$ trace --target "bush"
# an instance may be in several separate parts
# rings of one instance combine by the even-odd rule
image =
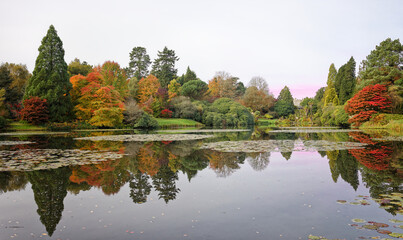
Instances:
[[[198,106],[192,103],[190,99],[188,97],[180,96],[181,97],[176,97],[172,99],[170,103],[170,107],[173,111],[173,116],[174,118],[178,118],[189,119],[197,121],[201,121],[202,111],[203,113],[203,107]]]
[[[253,115],[249,112],[247,108],[238,103],[231,99],[225,98],[220,98],[214,102],[211,106],[206,109],[203,115],[203,123],[208,126],[220,127],[231,126],[239,127],[243,127],[254,124],[254,119]]]
[[[160,116],[163,118],[171,118],[173,113],[173,112],[168,109],[164,109],[163,111],[162,109]]]
[[[75,129],[75,124],[67,123],[48,123],[46,126],[47,129],[51,131],[71,131],[74,127]]]
[[[0,129],[3,129],[7,126],[8,122],[4,117],[0,116]]]
[[[158,128],[158,123],[156,119],[152,116],[147,113],[143,113],[141,117],[138,122],[133,126],[136,128],[149,129],[153,129]]]
[[[134,123],[138,121],[141,117],[144,112],[134,99],[130,99],[125,102],[125,110],[123,113],[124,118],[123,121],[126,124],[130,124],[134,125]]]
[[[30,123],[37,125],[42,124],[48,122],[49,118],[49,113],[47,101],[46,99],[42,99],[38,97],[32,97],[30,98],[25,100],[24,103],[24,107],[21,111],[21,115],[23,120],[25,120]]]

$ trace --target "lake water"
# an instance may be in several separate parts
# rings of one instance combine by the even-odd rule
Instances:
[[[403,193],[402,142],[399,138],[380,139],[386,134],[371,134],[355,131],[340,131],[333,129],[288,130],[270,132],[263,129],[243,132],[197,133],[191,134],[210,134],[215,136],[204,140],[136,142],[76,140],[77,137],[121,134],[125,132],[79,132],[24,135],[16,134],[3,134],[0,138],[0,190],[0,239],[163,239],[317,239],[321,236],[331,239],[370,239],[374,237],[396,239],[403,233],[402,200]],[[224,142],[225,146],[237,140],[236,146],[221,150],[213,148],[217,142]],[[266,144],[263,152],[258,142]],[[396,234],[387,236],[388,231]]]

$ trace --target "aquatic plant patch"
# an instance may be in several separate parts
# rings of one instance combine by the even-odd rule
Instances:
[[[187,129],[182,129],[180,130],[161,130],[158,132],[167,133],[210,133],[235,132],[248,132],[252,130],[247,129],[193,129],[185,130]]]
[[[75,140],[80,140],[103,141],[119,141],[128,142],[135,141],[139,142],[162,141],[179,141],[194,140],[198,140],[215,137],[212,135],[206,135],[186,134],[135,134],[131,135],[117,135],[103,136],[85,137],[75,138]]]
[[[105,161],[119,159],[123,157],[123,154],[114,152],[98,151],[71,149],[66,150],[58,149],[22,149],[24,150],[10,151],[6,150],[0,151],[0,171],[28,171],[50,169],[55,169],[61,167],[75,165],[83,165],[97,163]]]
[[[34,142],[26,141],[0,141],[0,146],[11,146],[16,145],[27,144],[31,144]]]
[[[361,132],[361,130],[353,129],[336,129],[328,128],[330,129],[314,128],[302,128],[298,129],[289,129],[273,130],[269,132],[272,133],[328,133],[347,132]]]
[[[363,143],[351,142],[337,142],[322,140],[260,140],[256,141],[228,141],[208,143],[204,143],[201,147],[203,149],[210,149],[221,152],[290,152],[294,151],[307,152],[322,151],[343,150],[352,149],[363,148],[367,145]]]

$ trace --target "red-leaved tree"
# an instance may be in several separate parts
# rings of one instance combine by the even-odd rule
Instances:
[[[392,103],[389,95],[387,91],[387,87],[385,85],[378,84],[374,85],[370,85],[364,88],[356,94],[355,94],[353,98],[348,101],[345,107],[345,111],[352,117],[348,121],[356,126],[360,126],[364,122],[369,120],[374,114],[381,113],[386,113],[391,111],[392,107]]]
[[[161,111],[161,115],[159,115],[163,118],[171,118],[173,113],[173,112],[168,109],[165,109]]]
[[[21,111],[21,113],[22,119],[27,121],[28,122],[36,125],[48,122],[49,118],[49,113],[47,101],[46,99],[42,99],[38,97],[32,97],[30,98],[25,100],[24,103],[24,107]]]

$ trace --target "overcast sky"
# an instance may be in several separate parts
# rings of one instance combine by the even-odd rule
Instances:
[[[54,25],[64,45],[66,63],[70,63],[76,57],[93,65],[101,64],[107,60],[117,61],[122,67],[128,66],[130,50],[137,46],[145,47],[152,60],[165,46],[174,50],[180,59],[177,63],[178,75],[184,73],[188,65],[203,80],[208,82],[217,71],[225,71],[238,78],[246,85],[253,76],[260,76],[266,79],[275,97],[286,84],[290,88],[294,97],[314,96],[317,89],[325,85],[330,64],[335,63],[337,69],[353,56],[357,63],[357,71],[360,62],[382,41],[389,37],[394,39],[403,37],[403,0],[283,0],[271,1],[267,0],[255,1],[185,0],[111,1],[97,0],[93,1],[77,0],[0,0],[0,62],[26,63],[29,70],[33,71],[38,48],[50,25]]]

